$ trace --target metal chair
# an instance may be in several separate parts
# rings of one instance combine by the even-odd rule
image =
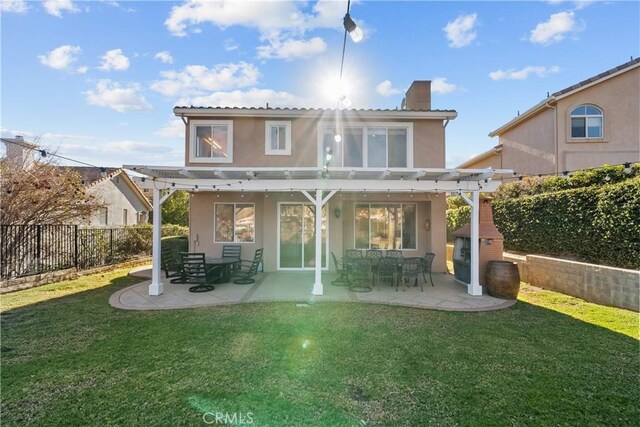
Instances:
[[[386,257],[397,258],[403,258],[403,255],[401,250],[387,250],[386,253]]]
[[[223,245],[222,252],[222,258],[234,258],[238,260],[238,263],[232,264],[231,269],[232,273],[235,272],[241,268],[240,261],[241,263],[241,255],[242,245]]]
[[[384,257],[379,260],[377,268],[377,275],[376,273],[377,284],[379,285],[381,279],[386,278],[391,279],[391,286],[397,283],[398,275],[398,259],[391,257]]]
[[[407,281],[413,281],[414,285],[417,286],[418,276],[422,270],[422,258],[404,258],[401,269],[401,280],[403,284],[403,291],[406,291]],[[423,291],[422,282],[420,283],[421,291]],[[398,289],[398,285],[396,285],[396,293]]]
[[[336,272],[339,276],[337,279],[331,282],[332,285],[341,287],[350,285],[348,278],[348,273],[344,263],[340,262],[337,258],[333,252],[331,252],[331,256],[332,256]]]
[[[347,249],[345,252],[345,257],[353,259],[358,258],[362,258],[364,255],[363,251],[359,249]]]
[[[255,250],[254,261],[240,261],[240,269],[236,272],[235,276],[239,277],[232,282],[235,284],[239,284],[243,285],[256,283],[254,278],[258,273],[259,267],[262,260],[263,250],[264,249],[260,248]]]
[[[379,259],[383,257],[383,253],[381,250],[377,249],[371,249],[366,251],[366,257],[372,259]]]
[[[162,247],[161,252],[161,270],[164,271],[167,279],[171,279],[169,283],[179,283],[183,282],[182,264],[180,258],[176,258],[173,250],[169,247]]]
[[[426,273],[428,272],[430,280],[432,287],[434,287],[434,285],[431,274],[432,270],[432,264],[435,257],[435,253],[427,252],[422,259],[422,265],[421,267],[423,279],[424,283],[426,283]]]
[[[182,265],[183,283],[197,285],[189,287],[189,291],[198,293],[211,291],[215,289],[215,287],[212,283],[215,279],[219,278],[222,272],[222,266],[216,266],[208,269],[207,267],[204,253],[191,253],[183,252],[181,255]],[[220,275],[214,276],[215,271],[219,271]]]
[[[371,260],[366,258],[356,258],[352,260],[349,273],[351,284],[348,288],[353,292],[370,292],[372,289],[370,285],[371,281]]]

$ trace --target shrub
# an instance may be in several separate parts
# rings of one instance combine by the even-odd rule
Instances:
[[[498,201],[494,202],[494,217],[496,225],[505,238],[505,249],[549,255],[575,257],[584,261],[635,269],[640,268],[640,176],[620,183],[603,186],[594,186],[545,194]]]
[[[470,223],[471,207],[465,204],[465,205],[455,209],[449,209],[446,211],[447,231],[447,241],[453,241],[453,232],[464,225]]]
[[[142,254],[150,254],[152,247],[152,224],[143,224],[124,228],[117,242],[117,253],[123,256],[128,256]],[[168,224],[161,227],[161,237],[179,237],[185,239],[188,237],[188,227],[179,226],[179,225]]]

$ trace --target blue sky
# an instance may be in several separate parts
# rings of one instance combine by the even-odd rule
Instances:
[[[1,0],[1,125],[3,138],[21,134],[31,141],[38,136],[40,142],[70,157],[106,167],[132,163],[178,165],[184,162],[183,124],[172,116],[173,105],[272,106],[336,106],[327,89],[328,81],[338,77],[346,1],[184,1],[89,1],[55,0],[37,1]],[[497,144],[487,134],[543,99],[546,95],[625,62],[640,54],[640,1],[561,1],[503,2],[353,1],[350,16],[364,29],[365,39],[357,44],[348,39],[345,62],[345,79],[354,108],[396,108],[412,80],[433,80],[433,108],[458,110],[459,117],[447,127],[447,166],[453,166]]]

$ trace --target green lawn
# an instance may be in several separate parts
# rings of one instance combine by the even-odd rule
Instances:
[[[205,425],[202,415],[210,411],[209,422],[216,414],[239,417],[257,426],[484,425],[639,425],[640,419],[638,313],[583,303],[576,299],[526,287],[521,301],[507,310],[482,313],[455,313],[352,303],[320,303],[302,308],[293,303],[247,304],[213,308],[150,312],[121,311],[111,308],[106,301],[115,290],[135,282],[121,271],[1,296],[2,340],[1,403],[2,425],[115,425],[150,426]]]

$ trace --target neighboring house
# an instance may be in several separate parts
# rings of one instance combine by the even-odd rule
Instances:
[[[475,201],[480,191],[492,191],[499,183],[500,173],[511,176],[511,171],[465,171],[445,169],[445,128],[458,114],[453,110],[431,110],[430,81],[415,81],[406,93],[406,109],[354,110],[271,108],[176,107],[173,112],[185,122],[185,167],[130,165],[124,167],[147,176],[146,185],[154,191],[154,207],[162,204],[161,190],[186,189],[190,191],[190,250],[219,257],[225,244],[241,244],[243,259],[252,258],[256,248],[264,248],[264,271],[316,271],[313,294],[322,295],[321,269],[333,269],[330,252],[340,258],[346,249],[400,249],[405,257],[422,257],[427,251],[435,253],[434,271],[446,272],[446,229],[444,192],[459,189],[472,192]],[[149,291],[154,296],[163,292],[157,259],[154,255],[154,276]],[[159,217],[153,214],[155,254],[159,249]],[[476,279],[473,295],[481,291]]]
[[[605,164],[619,164],[640,161],[640,57],[557,92],[489,134],[499,137],[499,145],[461,164],[459,168],[508,168],[523,174],[550,174],[601,166]]]
[[[149,214],[152,210],[152,206],[140,189],[123,168],[75,167],[62,166],[59,168],[71,169],[80,175],[82,183],[88,193],[97,196],[104,205],[85,225],[98,226],[124,226],[148,223]]]
[[[71,170],[79,174],[82,183],[89,194],[95,195],[104,206],[90,219],[80,225],[101,226],[121,226],[147,223],[152,206],[142,192],[129,176],[124,169],[116,168],[55,166],[60,169]],[[37,149],[35,144],[25,141],[20,135],[13,138],[2,138],[2,142],[6,145],[6,160],[23,168],[28,168],[34,163],[33,152]]]

